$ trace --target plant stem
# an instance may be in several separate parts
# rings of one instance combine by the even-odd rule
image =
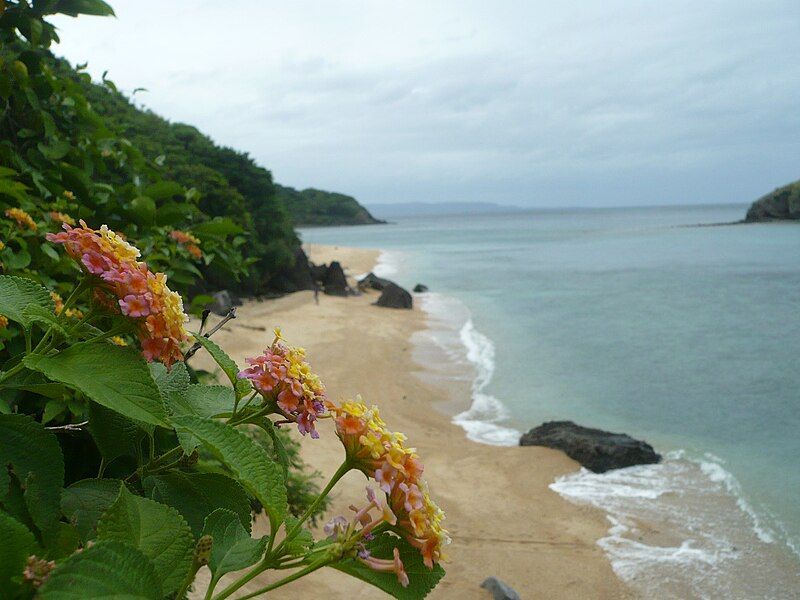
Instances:
[[[348,459],[345,459],[322,491],[290,530],[288,530],[286,536],[275,551],[276,556],[281,556],[281,552],[286,543],[291,541],[297,535],[303,524],[315,511],[342,477],[353,468]]]
[[[328,564],[332,560],[327,557],[323,560],[312,564],[292,574],[285,578],[239,598],[239,600],[246,600],[260,595],[292,582]]]

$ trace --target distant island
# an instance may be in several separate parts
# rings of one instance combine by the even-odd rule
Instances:
[[[763,196],[754,202],[747,211],[745,222],[760,222],[786,220],[800,220],[800,179],[775,190]]]
[[[293,188],[275,184],[276,195],[288,210],[294,224],[299,227],[306,226],[326,226],[380,224],[386,222],[376,218],[352,196],[310,188],[299,191]]]
[[[480,202],[475,203],[467,202],[456,202],[434,203],[410,202],[408,203],[393,203],[369,205],[369,210],[378,217],[386,219],[397,217],[416,216],[442,216],[505,213],[516,212],[524,210],[517,206]]]

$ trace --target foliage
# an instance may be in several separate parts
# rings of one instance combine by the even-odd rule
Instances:
[[[423,598],[444,574],[438,564],[444,531],[431,538],[429,524],[442,518],[418,476],[423,471],[414,451],[404,447],[402,435],[387,432],[375,413],[370,425],[380,446],[397,466],[386,494],[368,491],[369,504],[358,511],[352,523],[339,516],[325,527],[329,537],[316,543],[305,526],[325,505],[331,490],[346,472],[357,468],[387,486],[389,464],[369,458],[348,436],[370,439],[363,411],[350,402],[339,408],[325,399],[323,385],[304,360],[304,351],[286,345],[278,333],[272,345],[244,371],[217,345],[199,333],[194,336],[227,376],[227,385],[198,383],[184,362],[148,365],[133,346],[120,348],[109,341],[120,319],[135,323],[148,315],[110,316],[102,302],[92,301],[107,284],[84,265],[84,274],[69,302],[84,300],[90,306],[83,323],[94,323],[90,338],[64,314],[56,315],[48,292],[30,280],[0,276],[4,308],[30,302],[53,317],[29,322],[24,311],[9,311],[9,317],[23,327],[28,341],[24,352],[6,362],[0,372],[0,396],[6,403],[0,418],[0,459],[9,469],[0,473],[0,528],[6,536],[0,580],[16,597],[73,598],[132,592],[139,598],[184,598],[201,567],[208,566],[212,574],[206,598],[224,599],[265,570],[296,569],[293,573],[258,590],[262,594],[325,566],[348,573],[400,599]],[[312,414],[324,418],[326,404],[335,412],[337,433],[345,445],[345,460],[322,492],[315,494],[305,485],[302,508],[290,509],[290,468],[298,466],[297,445],[275,424],[296,422],[301,432],[317,432],[303,422]],[[50,402],[67,402],[69,416],[62,425],[43,426]],[[251,508],[256,501],[269,521],[269,535],[253,538]],[[246,569],[246,573],[220,591],[215,590],[223,574]]]
[[[333,192],[328,192],[311,188],[299,191],[290,187],[276,185],[278,198],[282,200],[291,215],[293,222],[299,226],[361,225],[382,223],[384,222],[373,217],[366,208],[351,196]]]

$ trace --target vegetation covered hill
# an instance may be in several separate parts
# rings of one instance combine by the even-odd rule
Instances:
[[[385,222],[376,218],[352,196],[310,188],[300,191],[293,188],[276,185],[277,194],[291,215],[294,222],[297,226],[363,225],[368,224],[376,224]]]
[[[782,220],[800,220],[800,179],[775,190],[755,201],[748,210],[745,221],[752,222]]]

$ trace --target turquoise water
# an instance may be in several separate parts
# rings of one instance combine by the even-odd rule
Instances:
[[[764,574],[764,564],[779,565],[782,575],[766,575],[763,588],[729,587],[728,594],[800,597],[800,364],[800,225],[784,224],[690,227],[684,225],[736,221],[744,215],[745,206],[543,211],[509,215],[407,218],[385,226],[302,230],[303,241],[386,249],[383,268],[404,286],[424,281],[435,293],[422,302],[444,322],[456,312],[448,302],[458,302],[465,312],[452,326],[476,372],[472,411],[459,417],[472,438],[491,443],[513,443],[516,433],[546,420],[565,419],[644,437],[668,458],[658,470],[636,469],[619,477],[569,479],[555,486],[565,496],[603,506],[631,538],[637,519],[653,508],[676,526],[674,539],[655,541],[649,546],[673,550],[668,559],[688,563],[682,544],[711,558],[684,591],[689,595],[712,595],[731,574],[724,565],[748,566]],[[680,520],[689,505],[709,506],[715,507],[690,527]],[[623,550],[614,568],[633,579],[642,577]],[[698,523],[732,510],[726,521],[712,524],[708,540]],[[654,498],[667,505],[639,502],[648,487],[661,490]],[[620,530],[609,536],[619,553]],[[702,498],[689,496],[704,485]]]

